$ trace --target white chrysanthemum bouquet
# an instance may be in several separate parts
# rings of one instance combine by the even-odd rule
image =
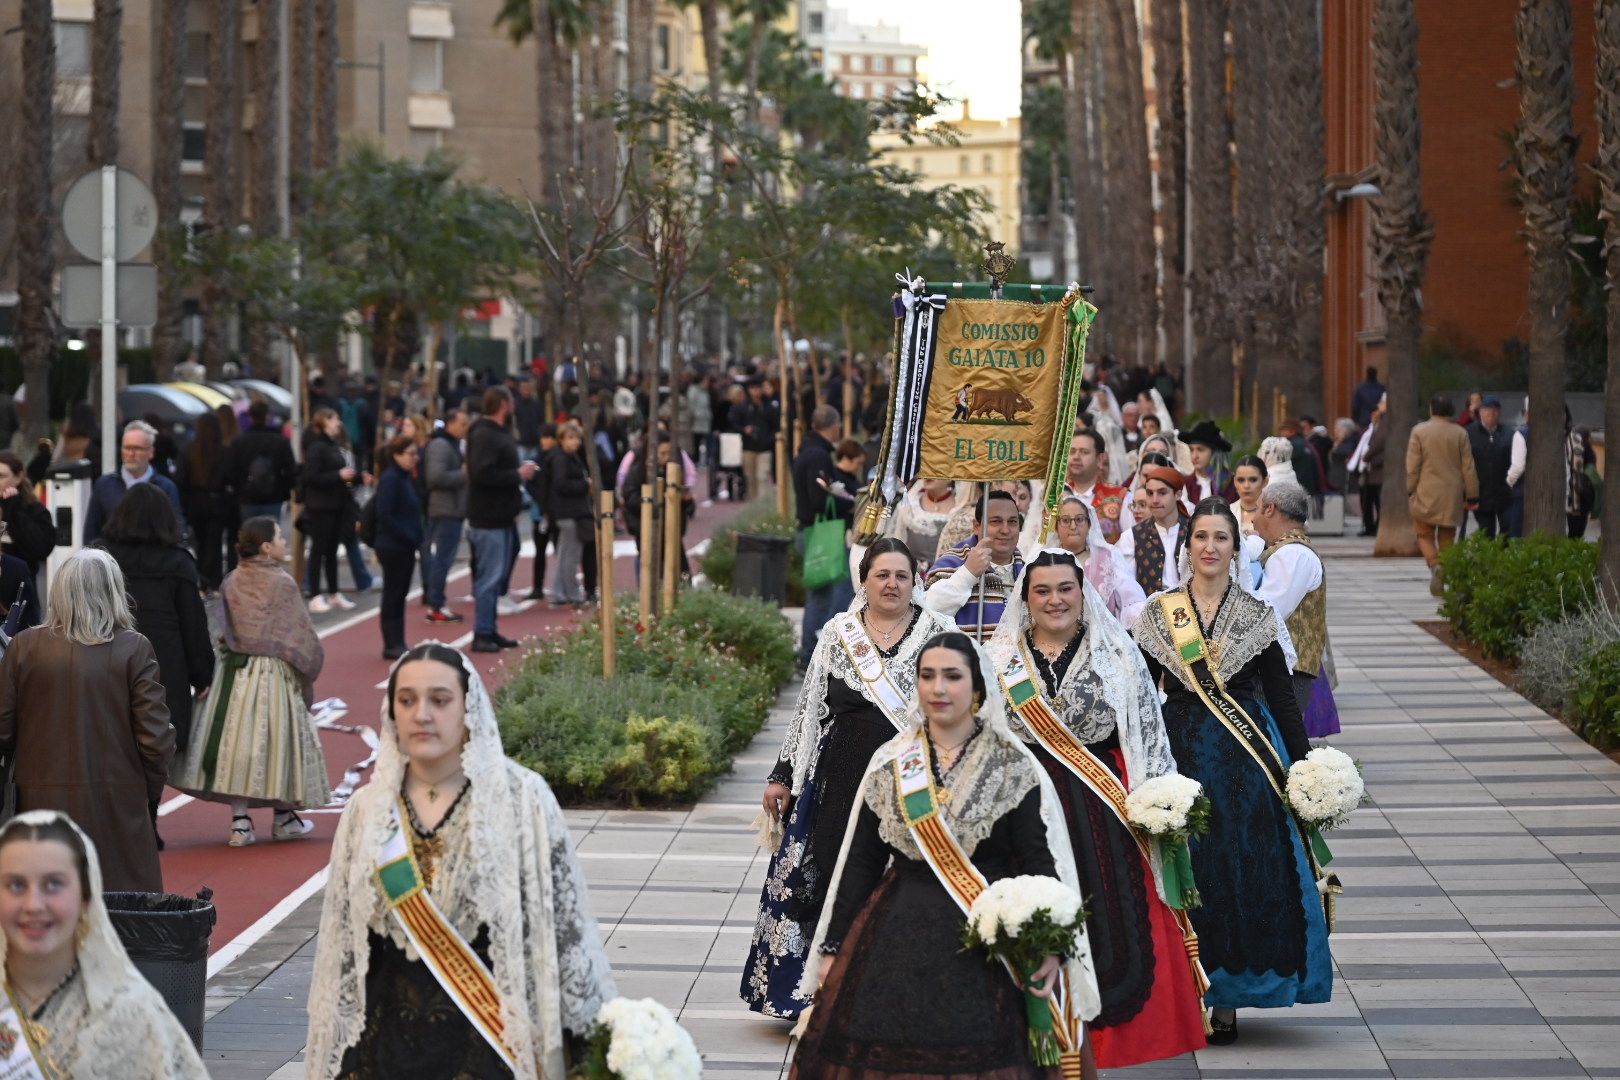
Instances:
[[[1314,749],[1303,759],[1292,764],[1288,772],[1286,791],[1288,805],[1303,823],[1320,830],[1330,830],[1343,825],[1352,811],[1364,801],[1365,790],[1359,767],[1353,759],[1339,750],[1325,746]]]
[[[1194,880],[1188,840],[1205,835],[1209,828],[1211,805],[1199,782],[1177,773],[1168,773],[1142,782],[1126,796],[1126,815],[1132,826],[1154,837],[1161,846],[1161,860],[1167,903],[1179,909],[1199,906],[1201,902]]]
[[[573,1080],[698,1080],[702,1074],[702,1061],[689,1034],[681,1028],[667,1008],[650,998],[636,1000],[620,997],[602,1004],[590,1033],[584,1058],[570,1074]]]
[[[1036,1066],[1059,1065],[1061,1053],[1049,1001],[1030,994],[1028,980],[1048,956],[1073,956],[1086,914],[1079,893],[1055,878],[1040,876],[1020,876],[1002,879],[990,885],[971,905],[963,937],[965,947],[983,949],[994,959],[1003,961],[1024,980],[1031,1052]]]

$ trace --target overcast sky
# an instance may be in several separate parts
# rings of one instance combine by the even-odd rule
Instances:
[[[904,40],[927,48],[931,83],[953,98],[969,97],[975,118],[1007,118],[1018,113],[1020,96],[1020,6],[1018,0],[934,0],[928,3],[903,0],[833,0],[861,22],[881,22],[900,26]],[[959,109],[944,114],[948,116],[959,115]]]

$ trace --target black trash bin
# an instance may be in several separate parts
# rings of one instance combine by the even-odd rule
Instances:
[[[202,1047],[209,943],[216,919],[211,890],[205,889],[196,897],[140,892],[104,892],[104,900],[112,923],[135,968],[156,988],[200,1052]]]
[[[786,605],[790,537],[764,534],[738,534],[737,539],[737,553],[732,582],[732,595],[752,596]]]

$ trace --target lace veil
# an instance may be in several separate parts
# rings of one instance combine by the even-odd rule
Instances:
[[[1127,789],[1153,778],[1177,771],[1160,707],[1158,692],[1136,643],[1108,610],[1103,598],[1083,575],[1083,640],[1059,687],[1058,719],[1083,742],[1096,742],[1117,731],[1125,768]],[[1023,595],[1023,574],[1011,593],[1002,621],[985,648],[998,673],[1006,670],[1018,653],[1021,641],[1033,622]],[[1008,726],[1021,740],[1034,741],[1016,712],[1008,711]],[[1151,858],[1154,878],[1160,897],[1164,896],[1161,867],[1156,847]]]
[[[93,842],[67,815],[55,810],[36,810],[14,816],[0,831],[0,837],[18,827],[66,823],[77,835],[87,854],[90,900],[83,914],[85,935],[78,949],[78,963],[87,1006],[86,1018],[72,1036],[77,1064],[74,1075],[84,1080],[127,1080],[131,1078],[207,1080],[208,1074],[189,1038],[159,994],[131,963],[107,913],[97,851]],[[0,971],[4,970],[6,939],[0,934]]]
[[[952,797],[940,809],[964,851],[970,856],[1000,818],[1013,809],[1037,784],[1041,792],[1041,815],[1057,877],[1079,893],[1080,888],[1062,808],[1053,785],[1027,748],[1007,727],[1004,695],[993,692],[998,678],[988,655],[976,648],[985,685],[991,689],[977,716],[984,730],[972,741],[951,776]],[[825,904],[809,953],[810,959],[797,993],[809,1000],[819,984],[819,954],[827,932],[855,827],[863,804],[877,813],[882,838],[907,856],[921,860],[921,853],[900,817],[893,762],[916,737],[924,721],[913,690],[907,728],[874,753],[848,824]],[[1087,937],[1082,933],[1073,956],[1063,966],[1077,1015],[1088,1021],[1100,1012],[1100,1000]]]
[[[563,815],[545,779],[505,757],[491,700],[478,672],[464,656],[460,659],[468,678],[467,737],[461,760],[470,785],[467,810],[470,846],[477,859],[477,887],[470,893],[474,919],[487,929],[492,973],[501,998],[506,1040],[522,1080],[565,1075],[564,1029],[582,1034],[589,1030],[602,1003],[617,995]],[[400,751],[389,700],[382,702],[378,764],[372,781],[356,794],[342,816],[333,847],[308,1010],[310,1022],[306,1067],[311,1078],[336,1077],[345,1051],[361,1037],[366,1020],[366,980],[371,948],[369,934],[389,918],[374,874],[375,856],[385,836],[389,806],[402,789],[407,757]]]

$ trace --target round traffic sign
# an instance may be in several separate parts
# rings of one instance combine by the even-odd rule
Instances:
[[[154,196],[143,180],[128,170],[119,167],[117,171],[116,211],[117,225],[116,257],[118,261],[127,261],[149,245],[155,236],[158,218]],[[62,219],[65,234],[72,247],[84,258],[98,260],[102,258],[102,176],[100,168],[85,174],[73,183],[63,200]]]

